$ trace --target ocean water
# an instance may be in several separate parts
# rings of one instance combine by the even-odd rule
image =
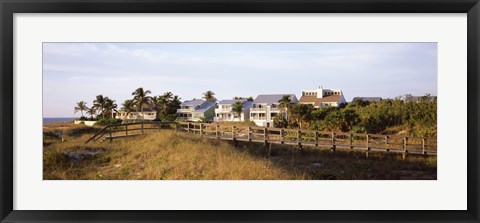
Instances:
[[[61,118],[43,118],[43,124],[53,123],[58,122],[69,122],[74,120],[77,119],[73,117],[67,118],[69,117],[63,117]]]

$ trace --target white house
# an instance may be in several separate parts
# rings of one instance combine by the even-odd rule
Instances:
[[[177,114],[179,118],[180,119],[186,121],[196,121],[194,122],[201,121],[203,118],[207,118],[207,120],[212,120],[215,114],[215,112],[216,102],[211,102],[204,100],[195,99],[193,100],[185,101],[180,105],[180,109],[177,109]]]
[[[343,93],[340,89],[324,89],[320,86],[319,88],[312,90],[304,90],[302,91],[302,95],[299,101],[300,104],[310,104],[317,108],[328,106],[332,106],[337,107],[341,104],[346,102]]]
[[[252,107],[253,103],[252,101],[247,101],[243,99],[241,100],[223,100],[218,103],[218,107],[215,110],[215,116],[214,120],[215,122],[224,121],[248,121],[250,116],[250,108]],[[232,110],[234,104],[238,101],[240,101],[243,105],[243,109],[240,115]]]
[[[156,119],[156,111],[150,106],[144,103],[143,108],[143,113],[141,110],[137,111],[127,112],[123,110],[113,112],[112,114],[115,118],[123,120],[152,120]]]
[[[286,116],[288,111],[282,111],[279,107],[279,102],[284,95],[289,95],[293,104],[298,103],[298,100],[294,94],[264,94],[266,95],[258,95],[253,102],[252,108],[250,108],[250,121],[253,121],[257,126],[268,127],[273,127],[273,121],[276,116],[283,112]]]

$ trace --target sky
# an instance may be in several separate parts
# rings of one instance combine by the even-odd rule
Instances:
[[[321,86],[327,89],[341,89],[348,103],[355,97],[372,97],[393,98],[405,94],[409,94],[421,96],[426,94],[437,95],[437,43],[432,43],[43,43],[43,117],[78,117],[81,113],[73,113],[77,101],[86,101],[88,107],[92,106],[95,96],[101,94],[115,100],[120,108],[124,100],[132,98],[132,92],[139,87],[152,91],[152,96],[159,95],[169,91],[185,100],[199,99],[205,91],[212,90],[218,99],[231,99],[236,96],[255,97],[259,94],[295,94],[299,99],[303,90],[315,89]]]

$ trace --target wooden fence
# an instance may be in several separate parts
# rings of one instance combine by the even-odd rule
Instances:
[[[147,131],[155,130],[168,129],[175,129],[179,126],[177,122],[155,122],[142,122],[119,124],[114,124],[106,126],[99,131],[86,141],[85,143],[92,141],[102,140],[106,140],[113,141],[113,139],[134,136],[143,134]]]
[[[305,146],[328,147],[333,151],[339,148],[346,148],[354,150],[364,150],[368,158],[369,151],[381,151],[386,152],[401,153],[405,159],[406,154],[437,155],[437,140],[431,138],[413,137],[393,135],[368,134],[318,131],[312,130],[306,130],[242,126],[199,123],[179,122],[178,124],[177,131],[181,131],[193,134],[201,135],[205,137],[226,140],[264,143],[265,147],[271,144],[279,144],[294,145],[301,149]]]
[[[192,134],[200,135],[204,137],[225,140],[231,140],[237,143],[241,141],[248,142],[257,142],[269,147],[273,144],[280,144],[293,145],[301,149],[305,146],[320,147],[327,147],[334,151],[338,148],[345,148],[355,150],[361,150],[365,151],[367,158],[370,151],[377,151],[397,153],[401,153],[404,159],[409,154],[437,155],[437,140],[432,138],[413,137],[393,135],[367,134],[354,133],[332,132],[309,130],[274,128],[244,126],[211,124],[207,123],[177,122],[146,122],[142,123],[133,123],[109,125],[105,127],[85,142],[96,141],[100,139],[112,141],[113,139],[143,134],[149,130],[154,130],[169,129]]]

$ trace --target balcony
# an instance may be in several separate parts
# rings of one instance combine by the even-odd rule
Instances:
[[[177,113],[187,113],[192,112],[196,109],[192,108],[186,108],[184,109],[177,109]]]
[[[232,111],[232,108],[217,108],[216,110],[215,108],[215,113],[228,113]]]
[[[250,108],[250,111],[259,112],[266,112],[266,108]]]
[[[252,117],[249,119],[253,121],[254,120],[266,120],[266,117]]]

